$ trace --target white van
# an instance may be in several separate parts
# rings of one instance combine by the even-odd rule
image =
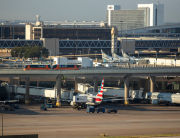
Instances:
[[[28,58],[27,61],[32,61],[32,59],[30,58]]]

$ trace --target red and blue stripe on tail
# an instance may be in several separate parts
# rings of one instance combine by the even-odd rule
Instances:
[[[104,84],[104,80],[103,78],[101,84],[98,94],[95,96],[100,98],[96,98],[95,101],[97,102],[101,102],[103,97],[103,92]]]

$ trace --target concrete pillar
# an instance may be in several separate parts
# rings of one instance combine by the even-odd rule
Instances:
[[[94,92],[98,92],[98,77],[93,77],[94,81]]]
[[[129,99],[128,101],[129,95],[129,80],[130,76],[128,75],[127,74],[124,78],[124,96],[125,100],[124,104],[127,105],[129,104]]]
[[[17,84],[19,87],[21,80],[21,78],[18,79],[18,84]]]
[[[177,53],[176,58],[176,60],[179,60],[179,55]]]
[[[77,82],[78,84],[77,79],[75,79],[75,89],[73,90],[77,91],[78,87],[77,89]]]
[[[13,84],[13,79],[14,78],[10,77],[10,81],[9,84]]]
[[[37,81],[37,87],[39,87],[39,81]]]
[[[166,82],[164,80],[162,83],[162,90],[165,91],[166,89]]]
[[[56,105],[59,107],[61,107],[61,83],[62,75],[58,75],[56,78],[56,82],[57,94],[57,98]]]
[[[29,98],[29,90],[30,78],[29,77],[25,77],[25,81],[26,89],[25,100],[25,104],[29,104],[30,103]]]
[[[180,51],[180,47],[178,47],[178,54]]]
[[[155,76],[150,76],[150,92],[154,92],[155,88]]]
[[[140,90],[140,88],[144,88],[145,86],[144,87],[145,80],[140,78],[139,78],[138,85],[138,90]]]

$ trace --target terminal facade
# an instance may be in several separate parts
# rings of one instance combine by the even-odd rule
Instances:
[[[106,17],[106,21],[108,24],[108,26],[113,26],[117,28],[118,28],[119,32],[121,30],[127,30],[144,27],[151,26],[163,25],[164,23],[164,4],[138,4],[137,9],[127,10],[121,10],[121,6],[119,5],[109,5],[107,6]]]

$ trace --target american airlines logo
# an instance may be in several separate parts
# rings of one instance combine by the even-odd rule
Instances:
[[[110,5],[109,9],[113,9],[112,5],[111,7]]]

